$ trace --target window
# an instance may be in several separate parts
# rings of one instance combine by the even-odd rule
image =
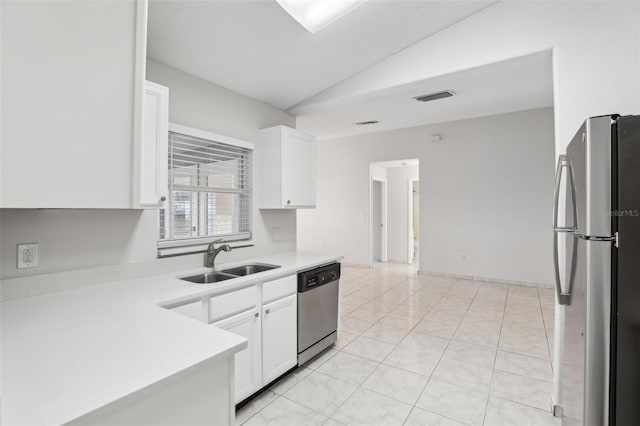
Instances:
[[[247,240],[251,238],[251,221],[250,214],[251,192],[251,153],[250,144],[206,132],[194,130],[188,134],[169,131],[169,199],[165,208],[159,211],[159,256],[193,252],[203,250],[208,243],[217,239],[228,241]],[[174,124],[172,128],[188,129]],[[228,143],[217,141],[224,138]],[[199,134],[194,137],[191,133]]]

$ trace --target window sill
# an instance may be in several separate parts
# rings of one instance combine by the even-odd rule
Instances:
[[[202,253],[206,252],[211,241],[204,241],[201,243],[191,244],[187,245],[177,244],[173,246],[168,243],[175,242],[174,240],[170,242],[159,242],[158,249],[158,258],[162,258]],[[236,249],[254,246],[253,240],[238,240],[234,241],[222,241],[218,244],[229,244],[232,249]],[[161,247],[160,243],[165,243]]]

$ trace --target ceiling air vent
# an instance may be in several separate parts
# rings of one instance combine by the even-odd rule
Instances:
[[[413,98],[416,100],[422,102],[427,102],[454,96],[455,94],[456,93],[451,90],[447,90],[447,91],[440,92],[419,96]]]
[[[380,122],[377,120],[369,120],[371,121],[366,121],[354,123],[357,125],[370,125],[377,124]]]

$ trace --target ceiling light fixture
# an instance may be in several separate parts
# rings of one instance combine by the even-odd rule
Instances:
[[[433,101],[439,99],[450,97],[454,96],[456,94],[455,92],[451,90],[447,90],[447,91],[440,92],[414,97],[415,100],[422,102],[426,102]]]
[[[377,120],[368,120],[370,121],[366,121],[354,123],[357,125],[370,125],[377,124],[380,122]]]
[[[284,10],[288,13],[309,32],[314,33],[342,17],[364,3],[367,0],[276,0]]]

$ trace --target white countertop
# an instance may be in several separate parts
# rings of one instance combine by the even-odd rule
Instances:
[[[256,262],[280,265],[277,269],[207,285],[193,284],[176,278],[206,271],[202,268],[86,287],[74,290],[8,301],[1,304],[1,340],[2,348],[1,371],[2,409],[0,423],[8,425],[62,424],[133,395],[137,392],[205,363],[217,361],[246,347],[246,339],[166,309],[161,306],[174,306],[184,302],[274,279],[340,259],[339,255],[299,252],[286,252],[222,265],[215,269]]]

